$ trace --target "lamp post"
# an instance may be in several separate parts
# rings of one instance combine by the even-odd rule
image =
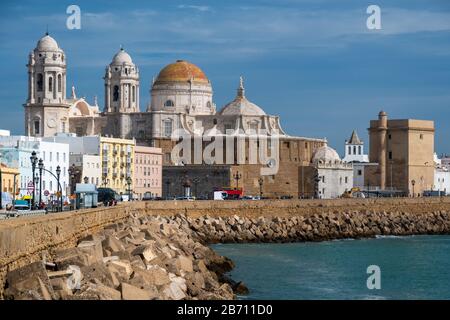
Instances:
[[[38,162],[39,174],[39,206],[42,202],[42,173],[44,166],[42,157]]]
[[[263,177],[260,177],[258,180],[260,192],[259,192],[260,194],[260,198],[262,198],[262,193],[263,195],[262,189],[264,181]]]
[[[170,180],[166,180],[165,184],[166,182],[167,197],[166,195],[167,199],[170,197],[170,186],[171,182]]]
[[[128,191],[129,201],[131,201],[131,190],[132,178],[130,177],[127,178]]]
[[[60,179],[61,169],[59,165],[58,165],[56,169],[57,180],[58,186],[57,184],[57,189],[59,194],[60,206],[60,210],[62,213],[63,209],[62,192],[62,188],[60,188]]]
[[[68,171],[70,179],[70,194],[73,194],[75,191],[75,179],[78,174],[79,174],[79,170],[76,168],[75,164],[73,164],[69,167]]]
[[[36,155],[36,151],[33,151],[31,154],[30,159],[32,166],[32,171],[33,187],[32,206],[32,211],[35,207],[35,186],[36,188],[35,175],[36,167],[38,160]]]
[[[236,181],[236,191],[239,187],[239,181],[242,177],[242,174],[238,173],[240,172],[235,172],[237,173],[233,175],[233,177]]]
[[[415,185],[416,181],[414,180],[411,181],[413,191],[413,195],[411,196],[415,197]]]
[[[194,179],[193,177],[194,189],[194,195],[197,199],[198,194],[197,193],[197,186],[200,181],[200,178],[199,177],[195,177]]]

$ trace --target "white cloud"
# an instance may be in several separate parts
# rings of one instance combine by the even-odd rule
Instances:
[[[204,12],[211,11],[211,7],[207,6],[191,5],[178,5],[177,8],[180,9],[192,9],[197,10],[201,12]]]

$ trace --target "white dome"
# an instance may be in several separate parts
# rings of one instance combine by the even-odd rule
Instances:
[[[122,48],[121,48],[119,52],[114,56],[111,64],[117,65],[121,65],[124,63],[131,64],[133,63],[131,58],[129,54]]]
[[[47,34],[39,40],[37,44],[37,49],[40,51],[55,51],[59,50],[59,48],[57,42],[52,37]]]
[[[220,112],[221,115],[240,115],[261,116],[266,114],[260,107],[246,99],[245,94],[245,90],[243,84],[243,80],[240,76],[240,85],[238,89],[238,93],[235,99],[224,107]]]
[[[341,160],[338,154],[333,148],[327,146],[323,146],[316,150],[313,157],[313,162],[320,162],[318,161],[326,162],[330,162],[341,161]]]

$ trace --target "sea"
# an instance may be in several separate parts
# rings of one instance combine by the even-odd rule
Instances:
[[[401,237],[390,236],[367,239],[275,244],[217,244],[211,246],[215,251],[232,259],[236,267],[228,274],[236,281],[243,281],[251,291],[248,295],[238,296],[239,299],[316,299],[323,300],[336,299],[340,300],[355,299],[392,299],[396,300],[423,299],[450,299],[450,236],[443,235],[437,236],[426,235]]]

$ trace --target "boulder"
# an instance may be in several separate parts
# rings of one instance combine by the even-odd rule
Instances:
[[[40,261],[38,261],[17,269],[8,272],[6,277],[7,287],[5,291],[5,297],[8,299],[29,299],[50,300],[56,297],[46,272],[44,264]]]
[[[135,286],[125,283],[121,283],[121,287],[122,299],[125,300],[148,300],[152,299],[152,295],[146,290],[141,289]]]
[[[82,252],[87,256],[88,262],[90,264],[103,261],[103,256],[102,245],[100,241],[83,241],[78,244],[78,249]]]
[[[141,245],[134,249],[131,253],[133,255],[138,255],[142,257],[145,261],[149,262],[156,258],[158,255],[158,251],[154,240],[150,242],[145,245]]]
[[[117,252],[125,249],[121,241],[119,240],[115,237],[111,235],[109,236],[107,236],[106,239],[102,241],[102,245],[103,249],[107,250],[111,252]]]

